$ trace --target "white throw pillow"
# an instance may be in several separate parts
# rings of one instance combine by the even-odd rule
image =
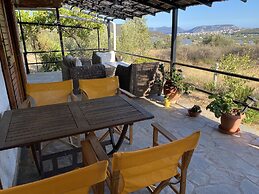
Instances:
[[[82,66],[82,63],[80,59],[78,58],[76,58],[76,62],[75,60],[76,64],[76,66],[79,66],[77,67]]]
[[[113,51],[109,51],[111,52],[96,52],[96,55],[100,57],[101,59],[101,63],[111,62],[115,62],[115,52]]]

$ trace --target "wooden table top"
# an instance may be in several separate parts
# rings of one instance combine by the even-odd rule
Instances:
[[[137,104],[134,101],[123,95],[109,97],[79,102],[73,102],[23,109],[10,110],[5,112],[0,122],[0,150],[1,150],[28,145],[39,142],[66,137],[87,132],[125,124],[130,124],[135,122],[153,118],[153,115]]]

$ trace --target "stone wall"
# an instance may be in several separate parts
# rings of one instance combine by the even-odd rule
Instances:
[[[9,149],[11,150],[0,151],[0,176],[3,187],[4,188],[10,187],[11,186],[15,183],[16,177],[17,168],[17,164],[19,156],[19,149]],[[0,65],[0,111],[1,117],[4,112],[5,111],[9,109],[9,102],[7,94],[6,88],[2,71],[1,67],[1,63]]]
[[[157,77],[157,73],[159,72],[159,63],[155,62],[151,63],[133,64],[132,63],[131,73],[131,77],[130,92],[139,97],[144,96],[146,96],[150,94],[152,86],[154,85]]]

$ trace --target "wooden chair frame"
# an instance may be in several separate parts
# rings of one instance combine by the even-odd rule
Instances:
[[[40,174],[42,173],[43,169],[42,170],[42,165],[41,161],[38,161],[38,155],[39,155],[40,157],[42,154],[42,148],[43,150],[41,143],[37,143],[30,146],[30,148],[32,152],[33,159],[39,173]],[[23,103],[19,105],[19,109],[31,108],[31,107],[35,106],[35,104],[34,100],[31,96],[27,95],[27,97]],[[77,139],[77,143],[75,145],[72,139],[72,137],[68,137],[68,142],[64,141],[60,139],[63,143],[67,144],[73,147],[79,147],[80,143],[80,136],[78,135],[74,137]],[[68,101],[79,101],[79,98],[72,93],[74,92],[71,92],[68,96]],[[37,155],[37,150],[38,152],[38,153]]]
[[[111,165],[111,161],[104,150],[103,150],[101,145],[94,133],[90,133],[86,138],[86,141],[82,142],[83,152],[83,160],[85,165],[89,165],[102,160],[109,160],[108,173],[107,171],[108,177],[106,182],[112,194],[118,194],[118,189],[120,177],[120,171],[112,171]],[[178,169],[180,172],[174,177],[177,181],[172,183],[171,178],[163,181],[156,187],[152,185],[146,188],[153,194],[157,194],[161,192],[167,185],[177,194],[186,194],[186,186],[187,170],[194,150],[192,150],[184,153],[181,159],[181,163],[178,164]],[[153,146],[159,146],[158,139],[159,133],[171,142],[178,139],[157,123],[153,123]],[[175,186],[176,184],[180,184],[180,189],[178,190]]]

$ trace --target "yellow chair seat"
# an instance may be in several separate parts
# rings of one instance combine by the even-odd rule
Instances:
[[[197,132],[183,139],[179,140],[166,144],[154,147],[136,151],[130,152],[122,152],[113,154],[112,167],[113,172],[119,171],[121,179],[119,187],[119,193],[124,194],[136,191],[142,188],[144,188],[155,183],[158,183],[164,180],[166,180],[178,174],[177,168],[180,159],[185,152],[195,149],[197,145],[199,138],[200,134],[201,133]]]
[[[79,88],[86,94],[88,99],[92,99],[105,97],[110,96],[114,96],[118,93],[119,85],[119,81],[117,76],[113,76],[115,77],[104,78],[96,79],[91,79],[79,80]]]
[[[26,184],[3,190],[0,190],[0,194],[84,194],[89,193],[89,189],[91,186],[104,181],[107,175],[106,171],[107,171],[108,161],[103,161],[83,168],[79,169],[60,175],[31,183]]]
[[[40,106],[53,104],[64,103],[68,101],[68,97],[71,93],[73,89],[73,84],[72,80],[69,80],[60,82],[43,83],[27,84],[26,87],[26,94],[31,97],[34,100],[35,106]]]

